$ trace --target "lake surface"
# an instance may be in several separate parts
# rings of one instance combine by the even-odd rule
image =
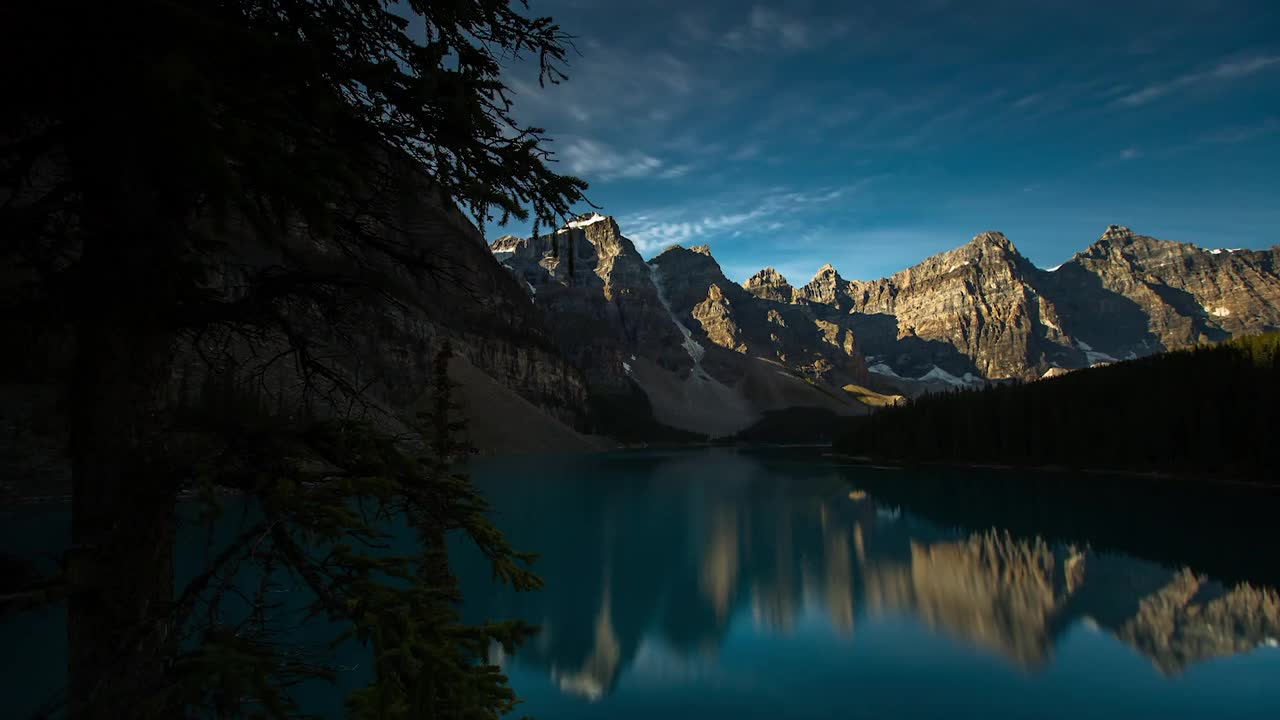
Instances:
[[[472,476],[493,502],[499,525],[519,549],[542,553],[536,567],[547,583],[540,593],[516,593],[494,588],[477,553],[461,544],[455,553],[470,619],[520,617],[541,625],[542,632],[512,656],[496,656],[525,702],[520,713],[542,718],[914,718],[1280,718],[1280,568],[1272,539],[1280,505],[1269,496],[1232,490],[980,470],[914,472],[846,465],[811,450],[736,451],[727,449],[486,460],[475,463]],[[21,708],[59,681],[61,625],[55,610],[0,624],[6,705]],[[4,516],[4,547],[54,546],[66,513],[48,509]],[[316,690],[308,705],[340,709],[340,691]],[[357,671],[342,685],[363,682]]]

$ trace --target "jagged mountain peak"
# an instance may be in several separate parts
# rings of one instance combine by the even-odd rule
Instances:
[[[836,268],[832,264],[828,263],[820,267],[811,279],[809,284],[837,281],[843,280]]]
[[[789,284],[787,280],[781,273],[771,266],[767,266],[756,273],[745,282],[743,286],[748,286],[766,284],[774,285],[785,284]]]
[[[1120,240],[1137,236],[1131,229],[1125,226],[1110,224],[1100,238],[1106,240]]]
[[[680,244],[672,244],[663,249],[647,262],[651,265],[672,262],[684,264],[689,263],[702,268],[708,261],[719,270],[719,265],[712,253],[709,245],[697,245],[686,247]]]
[[[492,252],[506,252],[511,251],[515,248],[522,242],[522,238],[508,234],[499,237],[488,244]]]
[[[1014,254],[1018,254],[1018,250],[1005,234],[999,231],[985,231],[977,235],[971,240],[970,245],[980,247],[994,247]]]
[[[743,287],[749,292],[758,297],[788,303],[793,302],[795,295],[795,290],[789,283],[785,277],[775,269],[771,267],[765,267],[743,283]]]
[[[674,243],[664,247],[647,262],[652,263],[659,258],[669,253],[678,253],[689,252],[689,250],[679,243]]]
[[[1140,240],[1145,240],[1158,243],[1171,243],[1175,245],[1182,245],[1171,241],[1161,241],[1138,234],[1126,226],[1112,224],[1107,227],[1097,240],[1082,251],[1078,255],[1097,257],[1106,254],[1109,249],[1113,248],[1122,249]]]
[[[802,297],[807,301],[832,305],[843,311],[847,311],[851,306],[848,295],[848,283],[839,274],[832,264],[824,264],[807,284],[797,291],[797,296]]]
[[[579,215],[567,223],[565,227],[574,229],[587,227],[602,222],[606,222],[612,224],[616,229],[617,223],[613,217],[596,212],[588,212]]]
[[[1188,243],[1160,239],[1138,233],[1125,226],[1110,225],[1099,238],[1075,256],[1078,259],[1099,259],[1114,255],[1129,257],[1139,257],[1164,252],[1171,252],[1181,254],[1192,252],[1197,247]]]
[[[649,264],[664,267],[668,265],[688,269],[696,268],[701,270],[714,268],[715,273],[721,273],[719,264],[711,253],[709,245],[699,245],[687,247],[679,244],[674,244],[665,248],[647,262]]]

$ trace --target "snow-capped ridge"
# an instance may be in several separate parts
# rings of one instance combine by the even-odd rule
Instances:
[[[931,381],[942,382],[957,387],[967,387],[976,384],[980,384],[982,381],[971,373],[967,373],[962,377],[958,377],[950,373],[935,365],[930,371],[917,379],[923,381]]]
[[[868,367],[868,371],[873,373],[898,379],[902,379],[892,368],[892,367],[884,363],[876,363]]]
[[[566,227],[575,229],[584,228],[599,222],[609,220],[608,216],[593,212],[586,216],[575,220],[568,223]]]
[[[1087,362],[1091,365],[1103,363],[1117,362],[1117,359],[1110,355],[1105,353],[1096,351],[1087,343],[1081,340],[1076,341],[1077,348],[1085,354]]]

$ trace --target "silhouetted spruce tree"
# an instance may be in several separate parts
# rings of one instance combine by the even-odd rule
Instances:
[[[144,697],[146,714],[174,707],[219,716],[291,716],[301,711],[288,689],[298,683],[332,676],[333,668],[324,661],[326,645],[348,637],[368,645],[372,652],[373,682],[346,698],[349,718],[495,718],[515,708],[516,699],[500,670],[487,661],[492,646],[511,651],[534,630],[519,620],[464,626],[458,614],[459,590],[448,563],[446,535],[460,531],[489,558],[496,579],[523,591],[540,587],[540,580],[527,569],[533,556],[515,552],[487,517],[488,504],[452,462],[471,450],[456,438],[466,423],[457,418],[447,371],[450,350],[447,344],[435,358],[430,408],[421,414],[417,442],[398,442],[363,422],[339,419],[315,424],[300,432],[255,433],[243,437],[234,461],[219,467],[220,480],[237,473],[269,477],[252,496],[260,512],[178,598],[175,622],[184,640],[164,692]],[[299,610],[345,629],[338,635],[305,645],[287,632],[286,623]],[[301,609],[272,605],[274,593],[300,583],[309,599]]]
[[[174,499],[193,469],[173,460],[175,416],[168,396],[176,346],[212,330],[254,342],[266,332],[285,336],[305,379],[339,394],[358,395],[315,355],[312,339],[295,322],[300,312],[321,319],[355,293],[395,294],[379,261],[389,259],[409,273],[444,275],[430,251],[378,230],[387,193],[407,174],[427,178],[423,191],[445,206],[461,205],[480,223],[513,216],[555,226],[582,197],[585,182],[551,171],[543,130],[515,123],[500,67],[513,56],[536,57],[542,82],[560,82],[568,39],[550,18],[530,18],[511,0],[384,3],[378,0],[134,0],[114,4],[11,3],[0,9],[0,65],[6,101],[0,107],[0,255],[14,292],[5,307],[64,329],[73,358],[65,374],[73,472],[72,546],[64,568],[69,594],[69,711],[73,717],[177,716],[189,696],[171,682],[210,665],[178,665],[183,604],[174,602]],[[303,490],[293,470],[281,466],[282,481],[251,473],[234,480],[285,521],[271,527],[280,566],[305,575],[309,563],[290,547],[290,523],[313,520],[303,510],[331,513],[369,494],[389,504],[389,486],[354,479]],[[276,261],[232,281],[220,273],[220,257],[245,241]],[[300,665],[249,664],[225,698],[252,697],[274,712],[261,676]],[[272,433],[237,422],[202,429],[243,445],[282,443]],[[373,613],[388,589],[372,580],[342,589],[350,607]],[[298,238],[322,237],[342,260],[318,265],[300,258]],[[443,716],[493,715],[494,703],[458,694]],[[229,653],[242,638],[210,630],[204,642]],[[411,463],[395,466],[399,492],[421,468]],[[311,575],[312,589],[340,583],[335,577]],[[381,671],[378,683],[425,670]],[[444,502],[445,495],[419,494],[416,503]],[[428,698],[414,697],[405,713],[427,707]],[[340,432],[324,441],[368,440]],[[363,633],[371,620],[351,617]],[[471,641],[443,635],[439,642]]]

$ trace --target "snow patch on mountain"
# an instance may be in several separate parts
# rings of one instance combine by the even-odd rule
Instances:
[[[589,216],[582,219],[572,221],[567,224],[567,228],[583,228],[607,219],[605,216],[598,213],[593,213]]]
[[[1117,362],[1117,359],[1110,355],[1105,353],[1096,351],[1088,344],[1081,340],[1076,340],[1077,348],[1085,354],[1088,363],[1092,365],[1103,362]]]
[[[941,382],[956,387],[965,387],[982,382],[979,378],[975,377],[972,373],[967,373],[962,377],[958,377],[950,373],[935,365],[930,371],[918,379],[922,381],[928,381]]]
[[[648,265],[651,277],[655,287],[659,301],[670,317],[672,321],[684,337],[682,344],[692,360],[699,375],[705,375],[700,364],[705,354],[705,350],[693,337],[691,332],[681,323],[672,309],[664,291],[661,279],[660,268],[656,265]]]
[[[889,365],[882,363],[878,363],[867,367],[870,372],[898,379],[902,379]]]

